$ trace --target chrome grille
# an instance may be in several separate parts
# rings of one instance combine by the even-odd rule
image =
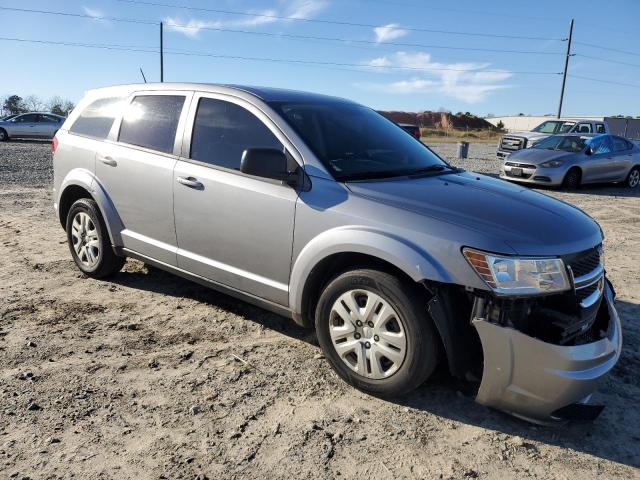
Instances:
[[[536,166],[531,164],[519,163],[508,161],[504,163],[506,164],[504,165],[509,166],[523,168],[532,169],[536,169]]]
[[[508,151],[514,151],[523,149],[526,141],[524,138],[518,137],[503,136],[500,143],[500,149]]]

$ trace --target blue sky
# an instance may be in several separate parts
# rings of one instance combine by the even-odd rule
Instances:
[[[333,0],[147,0],[172,6],[145,5],[114,0],[59,1],[31,0],[0,0],[0,7],[57,11],[92,16],[126,18],[146,22],[165,21],[165,48],[169,51],[196,52],[229,56],[299,60],[338,64],[329,66],[172,54],[165,54],[165,81],[240,83],[299,89],[347,97],[378,109],[416,111],[441,109],[487,114],[543,114],[556,112],[561,80],[554,72],[562,72],[566,43],[558,40],[567,36],[569,18],[575,18],[573,56],[570,61],[569,74],[618,83],[602,83],[569,76],[563,113],[567,115],[640,115],[640,1],[515,1]],[[141,81],[140,66],[151,82],[159,79],[158,43],[158,27],[147,24],[49,15],[3,10],[0,37],[92,44],[125,45],[141,51],[107,50],[1,40],[3,72],[0,94],[37,95],[46,99],[57,94],[77,102],[85,90],[99,86]],[[179,8],[175,5],[258,14],[262,17]],[[275,16],[362,24],[360,26],[282,19]],[[285,35],[341,38],[352,42],[294,38]],[[534,53],[487,52],[480,49],[525,51]],[[485,34],[536,38],[496,38]],[[596,48],[585,43],[634,54]],[[254,34],[215,30],[240,30]],[[544,72],[538,75],[517,72]],[[257,31],[276,35],[256,35]]]

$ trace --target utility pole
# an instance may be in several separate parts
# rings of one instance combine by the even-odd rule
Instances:
[[[558,108],[557,116],[558,120],[561,116],[566,79],[569,62],[569,58],[573,55],[571,54],[572,34],[574,22],[574,19],[571,19],[569,27],[569,35],[567,41],[567,46],[563,73],[562,84],[559,103]]]
[[[164,82],[164,67],[163,48],[163,22],[160,22],[160,82]]]

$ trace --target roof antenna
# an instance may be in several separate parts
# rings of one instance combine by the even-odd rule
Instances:
[[[143,71],[141,67],[140,68],[140,72],[143,78],[145,84],[146,82],[147,84],[147,81]]]

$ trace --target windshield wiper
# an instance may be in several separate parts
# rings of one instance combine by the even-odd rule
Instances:
[[[372,179],[377,179],[388,178],[406,175],[406,172],[394,171],[363,171],[354,173],[341,175],[336,177],[336,180],[341,181],[352,181]]]
[[[439,164],[436,164],[414,170],[407,175],[413,177],[417,177],[432,173],[442,172],[448,169],[451,171],[446,173],[457,173],[463,170],[449,165]]]

